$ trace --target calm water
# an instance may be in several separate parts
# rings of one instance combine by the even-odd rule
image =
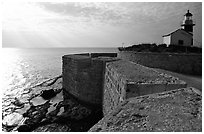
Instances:
[[[1,72],[2,100],[2,109],[4,113],[4,109],[10,105],[11,100],[15,97],[19,98],[22,92],[24,92],[24,89],[32,86],[44,80],[57,76],[61,74],[62,66],[62,56],[66,54],[80,53],[87,52],[117,52],[117,48],[54,48],[32,49],[14,49],[2,48],[0,53],[1,57],[0,62],[1,60],[1,68],[2,74]]]

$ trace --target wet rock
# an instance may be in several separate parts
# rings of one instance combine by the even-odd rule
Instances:
[[[33,106],[41,105],[47,102],[48,100],[43,99],[41,96],[36,96],[38,97],[34,97],[34,98],[30,100],[30,104],[31,102]]]
[[[31,131],[31,127],[28,125],[25,124],[20,126],[17,128],[18,133],[19,132],[30,132]]]
[[[2,125],[9,126],[16,126],[20,123],[23,118],[23,116],[21,114],[17,113],[13,113],[11,114],[10,114],[4,117],[2,123],[4,124]]]
[[[12,102],[15,106],[22,107],[24,106],[24,103],[19,100],[19,99],[15,97],[15,101],[13,102]]]
[[[67,132],[71,131],[71,130],[69,126],[65,124],[61,124],[53,123],[54,124],[50,124],[42,126],[39,127],[32,131],[35,132]]]
[[[2,122],[2,130],[5,131],[16,131],[17,129],[20,131],[30,131],[39,126],[40,125],[44,125],[45,123],[49,123],[53,121],[53,119],[57,118],[56,114],[60,111],[56,112],[51,119],[46,117],[47,112],[48,114],[48,109],[51,105],[55,106],[59,103],[57,102],[63,101],[62,93],[60,93],[62,90],[62,80],[61,76],[58,76],[45,81],[28,88],[24,89],[19,100],[19,98],[12,98],[7,101],[9,105],[4,108],[2,114],[3,117]],[[19,124],[21,118],[23,118],[23,122]],[[47,100],[44,99],[49,99]],[[27,117],[25,118],[22,117]]]
[[[52,122],[56,122],[65,123],[69,120],[70,121],[78,121],[83,119],[87,117],[91,114],[92,110],[81,105],[74,100],[70,99],[68,100],[62,101],[60,102],[56,105],[54,110],[50,112],[49,111],[49,107],[48,109],[48,113],[47,111],[46,118],[48,119]]]
[[[57,116],[60,116],[64,111],[64,107],[61,107],[58,113],[57,112]]]
[[[64,103],[64,112],[62,113],[58,116],[59,118],[60,119],[65,118],[73,120],[81,120],[87,117],[91,114],[92,110],[79,104],[72,102],[72,99],[71,101],[70,99],[71,102],[67,103],[69,104]]]
[[[49,102],[46,102],[45,104],[37,106],[31,106],[29,110],[25,113],[23,115],[24,117],[28,117],[28,119],[26,119],[25,124],[30,125],[34,125],[40,123],[42,119],[44,119],[46,115],[47,111],[47,109],[48,109],[50,105]]]
[[[23,115],[29,108],[30,110],[30,104],[25,104],[23,108],[17,109],[16,112]]]
[[[16,110],[18,113],[15,112],[16,116],[12,115],[7,115],[11,117],[5,117],[2,126],[3,131],[8,131],[31,132],[31,131],[38,132],[59,132],[78,131],[76,132],[83,131],[87,131],[94,124],[90,125],[91,120],[90,117],[93,111],[92,109],[83,105],[75,99],[71,98],[64,100],[62,92],[62,85],[60,78],[58,81],[47,84],[49,81],[37,86],[32,87],[30,91],[27,95],[28,101],[22,105],[22,101],[21,103],[16,97],[15,104],[11,106],[19,108]],[[18,116],[18,115],[24,120],[21,124]]]
[[[52,107],[52,106],[49,101],[44,104],[36,106],[34,106],[32,105],[28,111],[22,115],[25,117],[28,117],[24,123],[25,125],[20,127],[19,130],[20,131],[29,131],[34,129],[37,127],[39,128],[39,132],[40,130],[39,125],[41,125],[49,123],[58,123],[60,124],[65,123],[69,123],[72,121],[78,121],[88,117],[91,113],[91,109],[89,109],[83,106],[74,100],[70,99],[68,100],[59,102],[58,104],[57,102],[54,110],[49,112],[49,108]],[[49,131],[51,131],[50,128]],[[46,128],[41,128],[44,129]],[[46,130],[41,130],[44,131]],[[66,110],[65,108],[66,106]]]
[[[56,97],[56,94],[54,90],[52,89],[48,90],[43,90],[41,96],[46,100],[48,100],[54,97],[55,95]]]

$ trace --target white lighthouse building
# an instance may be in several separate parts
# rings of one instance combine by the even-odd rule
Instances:
[[[184,19],[181,25],[181,28],[174,31],[168,34],[162,36],[163,38],[163,43],[168,45],[166,46],[169,46],[171,44],[175,45],[188,46],[192,46],[193,44],[193,26],[195,26],[195,24],[193,22],[192,16],[193,16],[189,11],[189,9],[185,15],[184,14]]]

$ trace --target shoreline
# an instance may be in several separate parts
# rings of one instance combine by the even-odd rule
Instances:
[[[51,131],[55,132],[80,131],[88,131],[90,127],[92,127],[96,122],[102,118],[101,113],[94,108],[94,106],[89,107],[88,104],[83,104],[81,103],[73,97],[69,95],[69,99],[64,100],[62,90],[62,75],[49,79],[37,84],[34,86],[29,88],[28,92],[23,94],[31,95],[29,99],[24,104],[20,99],[16,98],[14,102],[12,103],[15,107],[11,113],[3,117],[2,127],[3,131],[12,132],[19,131],[32,132],[30,131],[38,132],[42,132]],[[53,88],[55,92],[55,96],[47,100],[46,100],[41,97],[42,91],[46,90],[52,90]],[[42,88],[42,90],[40,93],[32,94],[32,92],[39,88]],[[11,120],[15,118],[15,121],[9,122]],[[89,123],[86,121],[89,120]]]

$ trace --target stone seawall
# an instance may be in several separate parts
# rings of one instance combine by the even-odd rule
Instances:
[[[175,77],[160,73],[151,68],[140,65],[129,61],[123,60],[116,58],[117,54],[113,53],[93,53],[91,54],[87,53],[82,54],[68,55],[63,56],[63,79],[64,97],[66,100],[67,92],[83,102],[97,105],[103,107],[103,114],[105,115],[114,109],[119,105],[125,100],[129,98],[134,97],[166,91],[185,87],[188,85],[184,82]]]
[[[111,62],[106,64],[106,69],[104,87],[103,111],[104,115],[106,115],[110,112],[116,108],[124,101],[129,98],[140,96],[172,90],[186,87],[187,86],[186,82],[179,80],[179,79],[172,76],[166,74],[160,73],[151,68],[147,67],[128,61],[122,60],[118,60],[120,61]]]
[[[124,51],[120,51],[118,54],[118,58],[120,58],[126,60],[132,61],[139,64],[150,67],[154,68],[158,68],[176,72],[181,73],[197,75],[202,75],[202,54],[186,54],[168,53],[160,53],[142,52]]]
[[[106,69],[105,76],[103,100],[103,114],[105,115],[109,112],[113,110],[121,103],[126,99],[127,79],[121,74],[116,71],[111,65],[107,64]]]
[[[92,54],[88,54],[84,53],[86,54],[67,55],[63,56],[63,82],[64,94],[66,100],[66,91],[80,100],[89,103],[93,104],[100,105],[102,104],[103,88],[104,74],[105,66],[106,62],[117,60],[115,57],[118,55],[114,53],[105,53],[99,54],[97,55],[96,53]]]
[[[127,53],[123,54],[119,53],[119,57],[124,59],[119,59],[115,53],[94,53],[92,54],[87,53],[83,54],[67,55],[63,56],[63,71],[62,75],[63,81],[63,87],[64,99],[66,100],[69,95],[70,94],[82,102],[88,104],[93,104],[96,109],[101,111],[101,116],[103,111],[104,120],[103,118],[91,131],[111,131],[115,127],[114,131],[141,131],[137,128],[131,129],[133,128],[118,129],[117,125],[121,128],[123,124],[129,127],[135,127],[135,123],[144,124],[143,120],[143,114],[137,112],[139,110],[146,110],[147,114],[144,118],[151,122],[149,123],[150,127],[146,127],[146,131],[191,131],[191,130],[200,131],[201,113],[200,111],[193,111],[191,106],[188,107],[185,102],[185,96],[187,91],[191,92],[191,89],[180,89],[187,87],[187,83],[173,76],[159,72],[154,69],[135,63],[137,58],[137,53]],[[170,117],[174,116],[175,111],[183,121],[178,123],[181,127],[176,126],[172,128],[167,125],[162,126],[163,124],[158,119],[158,129],[153,127],[156,125],[151,123],[161,114],[166,116],[160,120],[167,120],[171,123]],[[186,111],[182,111],[181,105],[185,108],[190,109],[192,115],[196,115],[195,119],[199,122],[197,126],[189,123],[185,125],[180,125],[186,120],[184,116],[190,118],[191,116],[185,114]],[[125,119],[115,118],[115,111],[116,111],[127,104],[128,101],[128,106],[124,113]],[[152,96],[159,93],[158,97],[149,99],[145,99],[139,102],[140,103],[129,104],[129,100],[139,97],[144,98],[148,95]],[[126,115],[128,115],[128,121],[135,117],[132,124],[129,125],[126,121]],[[165,55],[163,61],[169,64],[167,57],[171,57],[171,55]],[[200,96],[198,99],[192,100],[187,100],[190,104],[195,101],[200,101]],[[166,115],[171,108],[175,109],[168,117]],[[179,96],[181,90],[184,91],[181,95],[183,98],[181,103],[178,95]],[[148,101],[147,107],[136,107],[139,105],[145,105]],[[110,122],[105,120],[107,117],[114,120]],[[198,108],[196,104],[192,106],[195,107],[200,110],[200,102]],[[157,109],[157,105],[159,109],[158,113],[153,113]],[[159,62],[155,59],[157,61],[152,61],[153,65]],[[188,129],[189,124],[192,127],[198,127]],[[114,127],[109,128],[111,122]],[[156,57],[161,58],[160,56],[156,55],[152,60]],[[128,110],[132,110],[130,116]],[[139,57],[142,59],[143,52]],[[148,55],[143,57],[148,59]],[[177,119],[175,114],[174,120]],[[102,122],[103,128],[100,127]],[[175,60],[177,56],[173,56]],[[170,62],[173,59],[169,58]],[[175,103],[173,98],[176,98]],[[170,109],[169,107],[171,103],[172,104]],[[184,126],[186,129],[181,129]],[[148,117],[152,118],[150,121]],[[168,95],[167,99],[164,98]],[[107,124],[104,127],[103,124]],[[129,60],[122,60],[127,59]]]

